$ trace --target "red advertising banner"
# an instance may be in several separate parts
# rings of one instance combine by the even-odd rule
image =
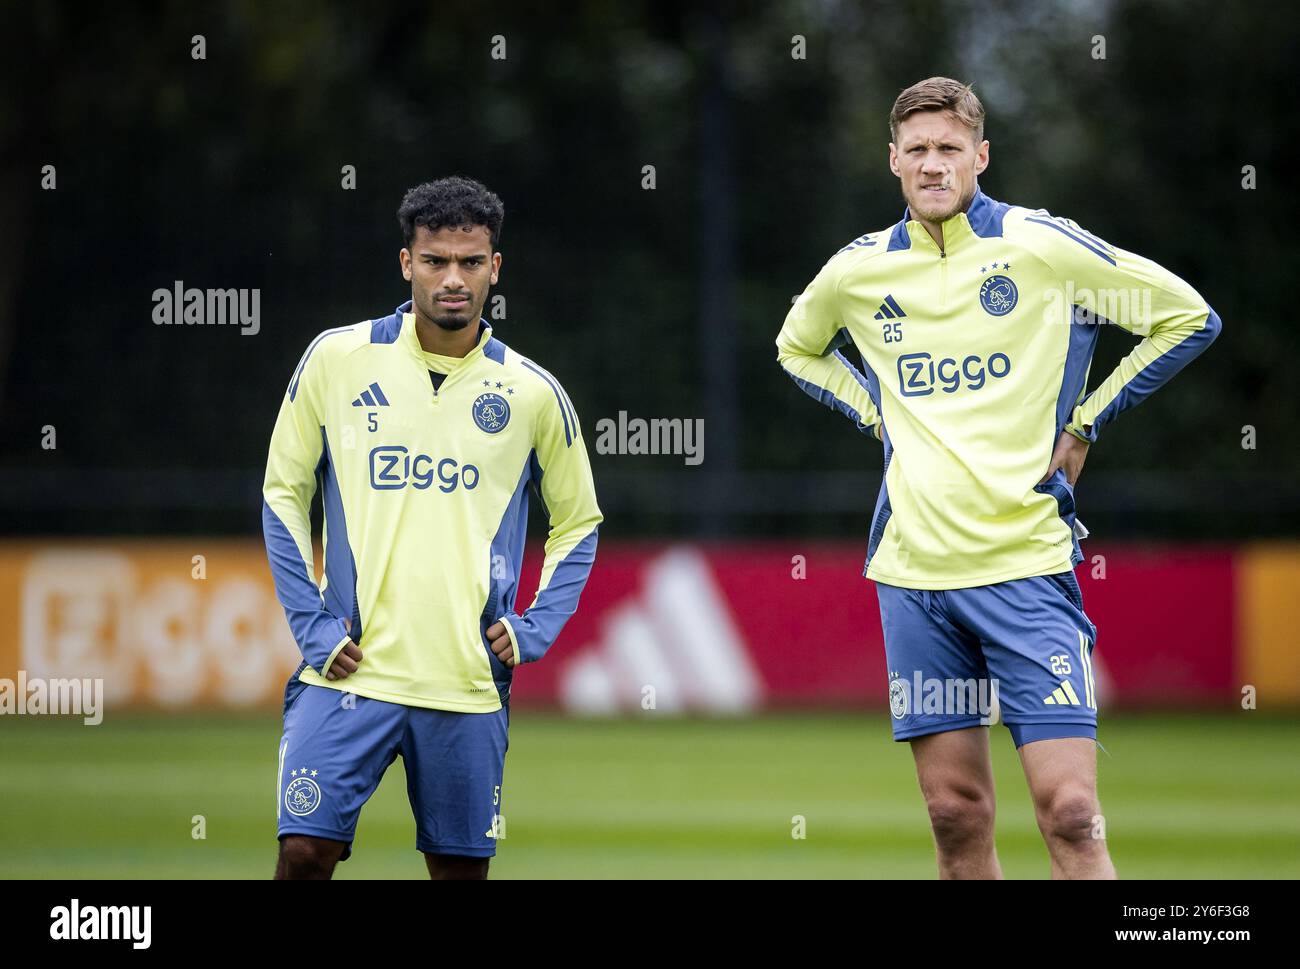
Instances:
[[[654,685],[657,709],[744,710],[756,705],[885,704],[888,683],[875,585],[862,577],[863,549],[858,544],[790,542],[666,547],[604,546],[578,613],[547,660],[518,674],[514,695],[521,700],[561,700],[573,710],[636,709],[645,687]],[[1096,655],[1099,700],[1150,705],[1232,702],[1239,694],[1235,653],[1233,552],[1229,549],[1093,549],[1077,571],[1089,616],[1099,628]]]
[[[577,713],[610,714],[652,706],[660,712],[726,714],[784,706],[885,706],[887,681],[875,586],[862,577],[862,543],[786,541],[704,544],[622,543],[605,538],[577,613],[545,659],[517,670],[513,697],[518,703],[556,705]],[[102,677],[107,705],[171,709],[273,707],[299,658],[273,590],[262,546],[258,541],[195,539],[31,542],[0,545],[0,687],[35,678]],[[1300,665],[1288,610],[1300,588],[1300,550],[1293,546],[1258,548],[1095,546],[1077,571],[1088,613],[1099,628],[1095,675],[1102,707],[1239,703],[1243,689],[1257,690],[1274,705],[1300,702]],[[541,562],[541,546],[532,546],[526,559],[522,589],[534,589]]]

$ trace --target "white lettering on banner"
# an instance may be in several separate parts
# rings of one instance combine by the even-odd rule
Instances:
[[[218,578],[218,568],[210,569],[207,581],[195,584],[189,577],[189,557],[178,556],[178,576],[145,580],[130,555],[116,550],[55,550],[33,556],[21,579],[20,663],[32,677],[103,678],[106,702],[111,705],[144,701],[174,708],[205,699],[236,707],[264,702],[281,689],[283,676],[296,665],[297,649],[269,583],[260,583],[243,570]]]
[[[76,553],[57,551],[35,557],[27,569],[23,580],[21,618],[21,664],[35,677],[91,677],[105,680],[105,701],[110,704],[131,698],[131,659],[109,646],[129,640],[123,606],[129,600],[134,582],[131,560],[125,555],[109,552]]]
[[[259,701],[270,684],[278,695],[287,674],[282,672],[286,655],[297,665],[298,649],[290,633],[283,610],[266,585],[247,578],[233,577],[218,584],[209,594],[200,639],[203,644],[228,644],[239,652],[239,662],[222,664],[216,688],[219,697],[223,702],[234,705],[245,705]],[[245,643],[257,642],[257,648],[244,649]]]
[[[203,659],[196,628],[196,619],[200,606],[200,598],[195,582],[176,579],[164,579],[143,590],[136,599],[134,644],[138,647],[149,673],[148,699],[166,706],[188,706],[196,700],[206,685],[202,669]]]

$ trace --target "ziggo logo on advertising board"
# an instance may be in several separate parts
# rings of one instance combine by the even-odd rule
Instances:
[[[0,554],[0,563],[14,581],[0,584],[0,607],[15,619],[14,653],[0,649],[0,676],[13,675],[4,668],[25,669],[30,677],[102,678],[106,704],[141,703],[171,708],[207,704],[238,707],[267,703],[282,694],[284,682],[301,658],[270,583],[265,554],[256,544],[212,542],[198,544],[163,542],[125,548],[84,547]]]

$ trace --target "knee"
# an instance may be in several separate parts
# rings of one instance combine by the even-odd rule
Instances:
[[[946,791],[927,798],[927,806],[936,842],[940,850],[957,850],[992,837],[995,810],[992,797],[976,792]]]
[[[321,880],[330,878],[341,851],[341,846],[318,839],[290,835],[281,840],[276,877],[280,879],[314,879]]]
[[[433,880],[487,880],[490,858],[484,858],[443,854],[426,853],[425,857],[430,876]]]
[[[1079,787],[1067,786],[1053,792],[1051,796],[1037,806],[1038,822],[1044,835],[1059,842],[1083,846],[1104,838],[1104,828],[1096,797],[1089,791]]]

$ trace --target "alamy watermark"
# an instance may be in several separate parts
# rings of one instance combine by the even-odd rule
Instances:
[[[51,924],[48,936],[54,941],[129,941],[134,949],[148,949],[151,944],[151,925],[152,907],[139,905],[105,906],[82,905],[79,899],[73,897],[68,906],[55,906],[50,912]]]
[[[185,288],[183,281],[176,279],[171,289],[160,288],[153,290],[152,299],[155,305],[151,316],[155,325],[238,325],[242,335],[256,335],[260,330],[260,289],[211,289]]]
[[[1046,305],[1044,309],[1044,321],[1051,324],[1069,325],[1073,322],[1083,325],[1110,322],[1139,335],[1148,335],[1152,326],[1152,290],[1149,286],[1130,289],[1104,289],[1076,288],[1072,280],[1067,280],[1063,289],[1048,289],[1042,294]]]
[[[693,466],[701,464],[704,458],[703,419],[629,418],[626,411],[619,411],[617,420],[605,417],[596,422],[597,436],[595,447],[598,454],[653,455],[685,455],[685,464]]]
[[[894,670],[890,672],[889,695],[891,714],[899,720],[910,714],[968,715],[978,713],[982,726],[996,723],[998,715],[998,680],[994,678],[923,678],[920,670],[914,672],[910,680]]]
[[[16,680],[0,677],[0,715],[82,715],[85,725],[97,725],[102,722],[104,683],[103,678],[54,678],[28,677],[27,671],[19,669]]]

